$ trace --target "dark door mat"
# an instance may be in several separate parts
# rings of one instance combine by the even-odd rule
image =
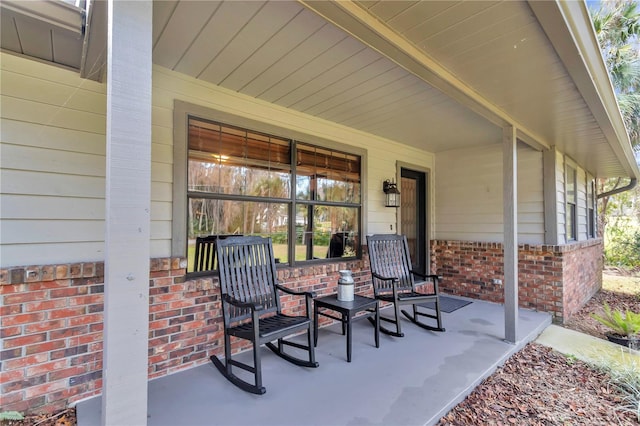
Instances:
[[[446,313],[450,313],[467,305],[472,303],[471,301],[445,296],[439,296],[440,306],[440,310]],[[427,308],[435,310],[435,302],[427,302],[417,305]]]

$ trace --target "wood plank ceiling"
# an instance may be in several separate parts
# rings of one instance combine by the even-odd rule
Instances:
[[[169,0],[153,2],[153,59],[156,64],[240,93],[350,127],[434,152],[501,142],[501,129],[429,84],[374,48],[368,46],[296,1],[208,1]],[[597,176],[626,176],[624,167],[607,139],[526,1],[355,1],[379,25],[385,26],[448,70],[454,76],[500,110],[568,154]],[[71,6],[54,2],[23,2],[4,0],[2,5],[2,49],[82,70],[82,40],[79,24],[81,13]],[[104,52],[105,26],[97,26],[102,37],[92,44],[97,52]],[[33,12],[43,7],[56,7],[53,13],[45,10],[32,21]],[[90,60],[92,70],[100,59]],[[100,22],[106,18],[106,11],[102,11]],[[53,21],[46,16],[62,17]]]
[[[217,2],[165,1],[154,3],[154,62],[159,65],[250,96],[327,120],[434,152],[501,142],[501,129],[455,101],[394,62],[296,2],[274,1],[239,1]],[[527,3],[523,1],[358,1],[358,5],[443,66],[497,107],[570,154],[592,172],[602,175],[621,174],[619,162],[586,104]]]
[[[379,1],[356,1],[360,6],[403,37],[427,55],[433,58],[499,108],[537,132],[584,165],[601,175],[613,175],[620,172],[619,162],[590,110],[544,32],[526,1],[426,1],[422,2],[408,1],[389,2]]]
[[[391,61],[295,2],[274,1],[270,2],[208,2],[154,2],[154,62],[159,65],[259,99],[370,133],[436,152],[444,150],[500,141],[501,130]]]

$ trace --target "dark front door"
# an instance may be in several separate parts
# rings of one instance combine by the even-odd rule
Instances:
[[[418,272],[425,274],[427,270],[426,220],[427,212],[426,199],[427,195],[426,186],[426,175],[424,172],[403,168],[401,168],[401,233],[406,235],[408,243],[413,269]]]

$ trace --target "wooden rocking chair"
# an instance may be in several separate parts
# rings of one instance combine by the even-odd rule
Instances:
[[[424,275],[413,271],[406,237],[403,235],[386,234],[367,236],[368,246],[374,293],[376,299],[393,304],[395,319],[386,318],[381,316],[379,320],[395,324],[395,331],[380,326],[380,332],[399,337],[405,336],[401,331],[400,310],[400,305],[413,305],[413,315],[404,310],[401,311],[407,318],[417,325],[428,330],[437,331],[445,331],[442,325],[438,291],[438,283],[439,277],[435,275]],[[433,292],[425,293],[417,292],[414,275],[433,282]],[[430,301],[435,302],[435,315],[418,310],[418,305]],[[419,317],[427,317],[436,320],[436,326],[431,326],[423,322],[419,321]]]
[[[217,241],[216,249],[217,253],[224,326],[224,335],[225,357],[224,362],[214,355],[210,357],[211,361],[228,380],[245,391],[257,394],[263,394],[267,391],[262,385],[260,346],[264,344],[275,353],[286,360],[300,366],[309,367],[318,367],[314,352],[311,301],[314,296],[311,292],[295,292],[278,284],[271,238],[253,237],[231,237]],[[295,295],[303,295],[306,299],[306,316],[294,316],[286,315],[281,312],[280,300],[277,291]],[[251,341],[253,346],[253,366],[232,359],[230,336]],[[308,351],[308,360],[300,359],[284,352],[284,346],[291,346]],[[283,338],[303,330],[307,330],[307,345],[284,340]],[[254,383],[247,382],[233,373],[234,366],[254,374]],[[271,342],[277,339],[277,346]]]
[[[205,272],[209,273],[217,268],[216,259],[216,244],[218,240],[226,239],[226,238],[234,236],[241,236],[234,234],[230,234],[228,235],[212,235],[200,237],[196,237],[194,264],[194,272]]]
[[[215,246],[219,236],[211,235],[212,236],[196,237],[194,264],[194,272],[210,271],[215,269]]]

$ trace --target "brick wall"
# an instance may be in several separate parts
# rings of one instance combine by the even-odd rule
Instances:
[[[74,264],[19,267],[0,270],[0,339],[0,389],[2,409],[34,413],[55,411],[71,403],[101,393],[102,372],[104,263],[78,263]],[[207,362],[210,355],[223,353],[223,340],[218,285],[216,278],[185,279],[185,260],[178,258],[152,259],[150,272],[149,351],[148,375],[151,379]],[[566,320],[601,287],[602,255],[601,239],[562,246],[520,246],[519,298],[521,306],[553,313],[555,322]],[[494,283],[493,279],[503,280],[502,244],[450,241],[431,241],[432,269],[444,276],[441,288],[443,292],[503,303],[503,285]],[[352,269],[358,294],[372,295],[367,256],[363,260],[278,270],[279,279],[288,287],[304,291],[315,291],[319,296],[335,293],[339,269]],[[286,295],[282,299],[285,311],[296,312],[304,311],[304,299]],[[235,352],[242,349],[240,341],[232,341]],[[321,326],[332,321],[323,316]]]
[[[562,323],[567,320],[578,310],[601,288],[602,270],[602,239],[596,239],[587,241],[559,246],[541,245],[520,245],[518,250],[519,266],[519,306],[551,313],[555,323]],[[475,242],[432,240],[431,245],[432,270],[444,277],[440,287],[443,293],[447,293],[500,303],[504,303],[504,295],[503,248],[501,243],[483,243]],[[500,280],[499,284],[493,280]]]
[[[585,305],[591,297],[601,289],[602,285],[603,257],[603,247],[601,243],[597,244],[579,243],[568,246],[570,248],[564,252],[564,276],[564,280],[563,305],[567,319]]]
[[[101,393],[102,379],[104,263],[78,263],[74,264],[19,267],[0,270],[0,339],[0,405],[3,411],[13,410],[32,413],[49,412],[64,408],[73,402]],[[208,362],[211,354],[223,355],[223,335],[217,278],[185,280],[185,259],[163,258],[151,260],[150,284],[148,376],[153,378]],[[285,286],[305,291],[314,291],[319,295],[335,293],[340,269],[352,269],[358,294],[372,294],[367,258],[360,261],[344,262],[296,268],[278,269],[279,278]],[[304,311],[304,298],[286,295],[282,298],[284,310],[291,312]],[[234,351],[241,350],[243,342],[233,341]],[[323,317],[323,324],[332,321]]]

